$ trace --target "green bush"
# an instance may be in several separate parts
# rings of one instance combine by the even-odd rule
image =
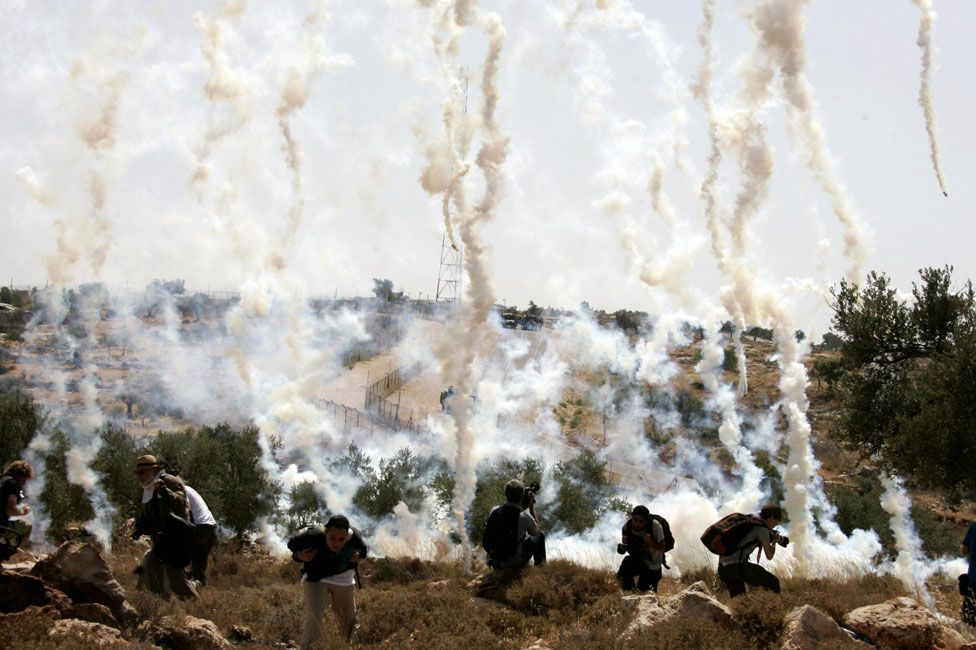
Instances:
[[[149,443],[148,452],[161,457],[178,468],[181,478],[200,493],[220,525],[227,527],[239,536],[254,530],[257,519],[274,514],[281,488],[261,465],[262,453],[259,439],[260,431],[252,426],[236,429],[226,424],[221,424],[214,427],[189,428],[178,432],[161,432]]]
[[[592,528],[603,514],[611,508],[611,500],[614,495],[614,489],[606,475],[606,462],[599,460],[594,453],[588,450],[581,450],[574,459],[556,464],[553,476],[557,486],[557,498],[554,505],[545,511],[546,527],[564,529],[573,534],[581,533]]]
[[[43,424],[44,419],[40,409],[29,395],[14,388],[0,390],[0,470],[12,461],[22,458],[22,454]]]
[[[401,502],[405,503],[410,510],[415,512],[421,509],[428,493],[427,478],[437,463],[435,459],[415,456],[408,448],[404,447],[397,451],[393,457],[379,461],[379,470],[375,474],[375,479],[364,484],[356,494],[356,505],[372,518],[379,518],[392,513],[395,507]]]
[[[775,503],[779,503],[783,501],[785,493],[785,489],[781,474],[773,463],[769,454],[764,451],[757,451],[754,455],[755,464],[764,472],[763,486],[770,494],[770,502]]]
[[[309,526],[325,524],[323,514],[327,512],[325,501],[321,498],[316,490],[314,481],[305,481],[292,487],[288,495],[289,504],[285,516],[280,519],[290,536]]]
[[[133,472],[135,458],[143,452],[133,437],[120,426],[109,424],[100,430],[102,445],[92,465],[93,469],[100,474],[100,484],[110,502],[116,510],[116,524],[139,514],[141,490]]]
[[[71,447],[68,437],[62,431],[55,431],[49,437],[50,446],[43,455],[44,463],[44,487],[39,497],[50,520],[49,532],[56,537],[62,536],[70,524],[81,524],[91,520],[94,515],[91,503],[82,487],[69,482],[67,470],[66,454]]]
[[[728,372],[738,372],[738,358],[735,349],[730,347],[724,348],[722,370]]]
[[[855,487],[832,485],[827,487],[827,495],[837,509],[836,522],[847,535],[857,528],[868,530],[873,529],[878,533],[883,549],[888,556],[892,557],[897,553],[893,533],[890,527],[890,516],[882,507],[880,501],[883,491],[880,481],[872,477],[861,476],[856,479]],[[911,513],[926,556],[933,557],[948,554],[955,554],[960,539],[951,523],[942,519],[932,510],[921,504],[913,504]]]

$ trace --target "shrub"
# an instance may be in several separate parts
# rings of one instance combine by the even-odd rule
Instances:
[[[604,596],[619,593],[619,588],[611,573],[604,571],[586,568],[564,560],[553,560],[527,572],[520,581],[507,590],[507,599],[515,610],[532,616],[546,616],[555,622],[566,622],[574,620],[582,614],[583,610]]]
[[[827,579],[787,579],[782,582],[782,598],[789,604],[789,609],[804,604],[808,604],[820,609],[840,622],[846,614],[854,609],[867,605],[880,603],[896,597],[906,595],[904,587],[898,579],[890,575],[882,576],[870,574],[845,580]]]
[[[734,348],[728,347],[724,349],[724,351],[722,367],[723,371],[730,372],[738,372],[738,358]]]
[[[856,488],[837,485],[828,486],[827,491],[828,496],[837,509],[836,522],[846,534],[850,534],[855,528],[872,529],[878,533],[884,551],[892,558],[896,553],[894,536],[890,526],[890,516],[882,507],[880,501],[883,491],[880,481],[873,477],[859,476],[856,480]],[[932,557],[956,553],[960,536],[956,534],[953,524],[943,519],[929,508],[921,504],[913,504],[911,512],[917,533],[927,556]]]
[[[62,431],[55,431],[49,436],[50,446],[44,454],[44,487],[39,497],[50,519],[50,533],[57,537],[63,535],[69,524],[78,524],[92,520],[94,513],[91,504],[82,487],[69,482],[67,469],[66,454],[71,446],[68,438]]]
[[[783,501],[785,493],[785,489],[781,474],[773,463],[769,454],[764,451],[758,451],[754,453],[754,459],[757,466],[763,470],[764,476],[762,483],[762,488],[770,493],[770,497],[769,501],[773,503],[779,503]]]
[[[730,604],[735,620],[743,634],[750,640],[751,646],[758,649],[767,648],[775,648],[783,631],[783,619],[792,608],[791,603],[780,595],[764,590],[751,590],[743,596],[733,599]]]
[[[421,580],[427,579],[443,570],[443,565],[414,558],[369,558],[362,564],[363,577],[368,579],[370,583],[379,582],[389,582],[404,585]]]
[[[416,457],[408,448],[404,447],[397,451],[393,458],[381,460],[379,464],[379,471],[368,475],[369,479],[361,487],[355,496],[354,502],[365,513],[376,519],[393,512],[394,508],[401,502],[405,503],[410,510],[415,512],[421,509],[426,498],[428,491],[425,480],[437,464],[436,459]]]
[[[140,488],[132,470],[136,457],[142,452],[134,437],[121,427],[110,424],[100,430],[102,445],[92,466],[100,475],[100,484],[110,502],[116,510],[116,524],[137,515],[140,509]]]
[[[240,536],[255,529],[254,524],[258,518],[272,514],[281,488],[261,465],[262,454],[259,439],[260,431],[254,426],[235,429],[225,423],[213,427],[190,428],[177,432],[161,432],[149,444],[149,451],[178,467],[181,478],[201,494],[220,525],[226,526]]]
[[[30,396],[16,389],[5,389],[0,391],[0,471],[10,462],[22,458],[22,453],[27,447],[37,431],[41,428],[44,418],[39,408]]]
[[[288,494],[289,506],[282,520],[289,535],[293,534],[309,526],[324,524],[323,514],[326,510],[326,504],[315,489],[315,483],[311,481],[305,481],[293,486]]]
[[[547,524],[553,528],[562,528],[574,534],[583,532],[593,527],[602,515],[610,508],[614,490],[606,475],[606,462],[599,460],[593,452],[588,450],[581,450],[573,460],[558,463],[553,473],[558,488],[556,502],[553,508],[547,512]]]
[[[703,401],[692,391],[686,388],[681,388],[675,396],[674,406],[681,416],[681,423],[684,428],[690,429],[698,425],[706,416],[706,410]]]
[[[728,630],[709,620],[686,617],[681,617],[653,627],[629,638],[625,644],[626,648],[634,650],[735,650],[755,647],[741,632]]]

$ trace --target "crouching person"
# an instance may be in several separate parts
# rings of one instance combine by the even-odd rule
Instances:
[[[136,519],[133,540],[147,534],[152,540],[152,548],[145,554],[136,570],[138,576],[137,589],[150,591],[166,598],[172,593],[182,599],[196,599],[198,595],[195,586],[186,576],[185,567],[190,564],[194,530],[193,524],[189,520],[189,508],[184,486],[180,479],[166,472],[163,464],[151,455],[144,455],[137,458],[135,473],[142,487],[142,510]]]
[[[661,578],[666,547],[663,527],[657,520],[651,518],[648,508],[643,505],[639,505],[633,508],[630,518],[622,528],[622,540],[617,549],[620,554],[626,554],[617,572],[618,581],[625,592],[635,589],[634,580],[637,579],[636,588],[643,593],[649,590],[656,592]]]
[[[26,546],[32,531],[32,523],[21,519],[11,519],[11,517],[22,517],[30,514],[30,506],[21,504],[24,499],[24,489],[28,481],[34,478],[34,471],[32,466],[24,460],[17,460],[9,464],[4,470],[0,483],[0,534],[6,542],[3,556],[0,560],[5,560],[14,553],[17,548]]]
[[[348,519],[342,515],[333,515],[323,528],[312,527],[288,541],[288,548],[292,551],[294,560],[303,563],[301,580],[303,585],[305,608],[305,626],[301,649],[306,650],[320,646],[323,640],[323,617],[328,598],[337,619],[341,638],[349,642],[356,626],[355,586],[358,578],[358,562],[366,558],[367,548],[359,532],[351,528]]]
[[[788,538],[783,537],[774,529],[782,520],[782,509],[776,505],[764,505],[758,517],[754,515],[749,518],[753,523],[739,524],[741,530],[747,531],[729,552],[720,556],[718,572],[719,577],[725,584],[733,598],[746,593],[746,585],[767,589],[775,593],[780,593],[780,581],[776,576],[759,565],[749,561],[751,553],[760,548],[768,561],[773,559],[777,543],[785,547],[789,542]]]
[[[537,567],[546,562],[545,536],[539,529],[534,508],[535,494],[539,485],[534,483],[528,491],[520,480],[514,479],[507,483],[505,489],[506,503],[493,508],[488,517],[483,536],[483,545],[488,555],[488,565],[494,569],[506,569],[525,567],[531,559]]]

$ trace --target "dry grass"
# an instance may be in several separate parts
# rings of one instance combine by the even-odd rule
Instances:
[[[516,611],[532,616],[545,616],[557,623],[565,623],[578,619],[587,608],[604,596],[619,593],[619,587],[610,573],[581,567],[564,560],[553,560],[539,568],[527,572],[521,581],[507,590],[507,598]]]
[[[782,641],[784,616],[795,607],[810,603],[839,621],[850,610],[905,594],[899,582],[889,577],[867,576],[846,581],[785,579],[781,595],[757,591],[731,601],[710,569],[695,572],[678,579],[664,578],[658,595],[665,600],[698,580],[704,580],[714,595],[732,609],[740,626],[731,632],[698,620],[675,620],[627,638],[623,637],[632,617],[625,609],[611,572],[584,568],[566,561],[554,560],[544,566],[509,575],[507,583],[497,581],[507,605],[475,598],[459,565],[407,559],[369,559],[361,567],[365,588],[357,593],[360,627],[351,647],[421,647],[431,650],[469,648],[524,649],[538,639],[551,648],[635,648],[689,650],[757,648],[777,648]],[[209,584],[196,602],[169,601],[136,590],[132,570],[141,554],[138,546],[120,547],[108,560],[143,620],[159,622],[163,617],[188,614],[213,621],[225,635],[238,624],[250,628],[255,640],[247,646],[256,650],[269,649],[301,639],[303,606],[297,563],[272,557],[253,547],[223,546],[212,567]],[[47,648],[47,619],[35,614],[0,624],[0,647]],[[948,581],[934,590],[957,614],[958,596],[953,599]],[[836,649],[854,647],[843,643],[828,646]],[[327,629],[332,629],[332,614],[328,614]]]

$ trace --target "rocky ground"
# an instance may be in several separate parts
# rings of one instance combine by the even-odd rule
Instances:
[[[792,650],[874,647],[913,650],[976,650],[976,632],[906,596],[894,579],[869,576],[844,582],[793,579],[785,581],[782,595],[758,591],[730,602],[710,573],[662,581],[660,594],[621,594],[611,574],[560,561],[524,571],[487,573],[474,579],[463,575],[455,565],[380,558],[363,566],[365,588],[357,593],[361,621],[352,647],[397,646],[433,648],[484,647],[538,650],[565,648],[779,648]],[[223,547],[213,565],[211,584],[203,590],[199,601],[184,603],[135,591],[131,570],[146,545],[127,544],[106,555],[91,540],[68,541],[50,554],[35,558],[20,553],[0,571],[0,648],[169,648],[180,650],[295,647],[301,632],[301,596],[294,562],[272,558],[258,547]]]

